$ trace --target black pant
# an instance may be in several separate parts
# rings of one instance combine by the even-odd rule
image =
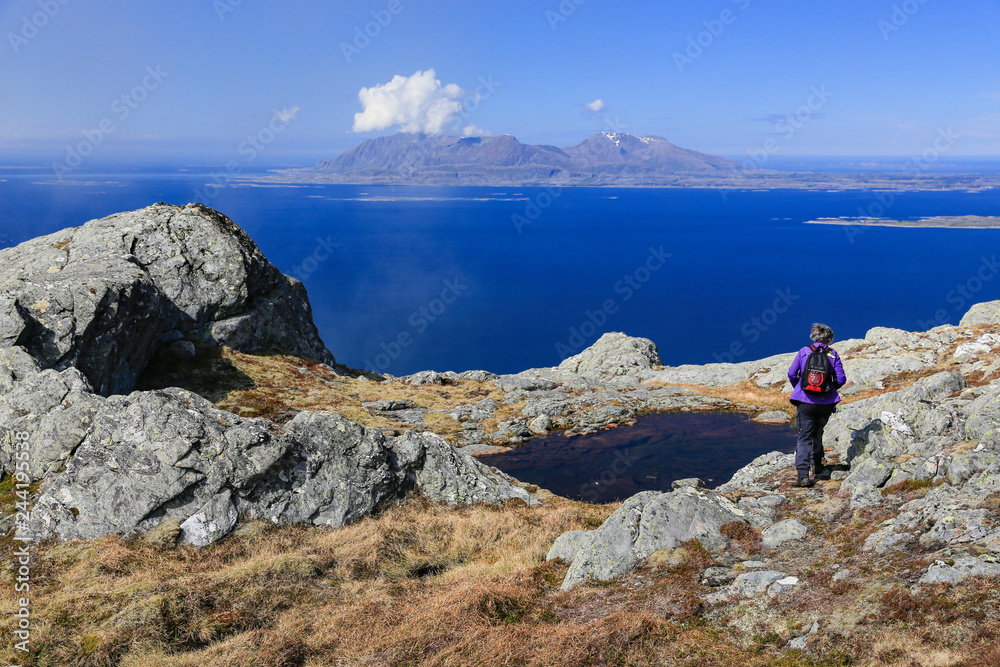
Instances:
[[[824,456],[823,441],[823,431],[831,415],[835,410],[835,404],[823,405],[816,405],[799,402],[797,406],[797,413],[796,422],[798,430],[798,434],[795,465],[798,477],[809,477],[810,464],[814,466],[818,472],[819,468],[823,463]]]

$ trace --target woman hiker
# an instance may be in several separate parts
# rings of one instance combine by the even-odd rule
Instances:
[[[830,479],[829,469],[824,466],[823,430],[841,398],[836,390],[846,383],[846,377],[841,360],[837,352],[829,347],[833,342],[834,334],[831,328],[824,324],[813,324],[810,337],[814,344],[801,348],[787,371],[793,389],[790,400],[797,408],[796,422],[798,430],[798,436],[795,462],[797,474],[796,487],[812,487],[817,479]],[[810,464],[814,468],[814,477],[809,479]]]

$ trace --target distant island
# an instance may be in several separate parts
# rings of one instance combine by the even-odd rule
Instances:
[[[653,135],[638,136],[625,132],[601,132],[569,147],[525,144],[510,135],[488,136],[452,136],[402,132],[389,136],[371,138],[329,160],[324,160],[311,167],[276,170],[266,175],[240,176],[234,178],[247,184],[324,184],[543,187],[585,186],[592,187],[659,187],[763,190],[786,189],[846,190],[982,190],[1000,187],[1000,174],[938,174],[920,170],[891,173],[843,173],[797,172],[770,170],[674,145],[664,137]]]
[[[977,229],[1000,228],[1000,216],[987,216],[965,215],[963,216],[935,216],[925,217],[914,220],[896,220],[866,217],[862,218],[822,218],[808,221],[804,224],[825,224],[859,226],[903,227],[926,228],[962,228]]]

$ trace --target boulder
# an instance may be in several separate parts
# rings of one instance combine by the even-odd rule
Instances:
[[[759,414],[752,418],[752,421],[767,424],[778,424],[776,425],[792,423],[793,419],[788,413],[776,410],[774,411],[769,411]]]
[[[551,380],[523,374],[505,375],[496,377],[492,380],[501,391],[508,392],[520,390],[525,391],[550,390],[555,389],[558,384]]]
[[[619,332],[610,332],[602,335],[600,339],[581,353],[564,360],[557,368],[582,375],[597,377],[607,376],[612,377],[633,375],[638,371],[649,370],[655,365],[663,365],[656,346],[650,339],[631,337]]]
[[[707,602],[715,604],[727,602],[740,598],[753,598],[766,592],[769,596],[773,597],[799,584],[798,578],[779,571],[763,570],[742,573],[736,577],[732,584],[715,593],[704,596]]]
[[[639,560],[634,551],[633,545],[639,534],[639,527],[644,507],[661,494],[655,491],[644,491],[631,497],[598,528],[590,532],[588,541],[581,535],[571,539],[580,541],[581,545],[572,556],[572,563],[561,586],[562,591],[578,582],[590,578],[601,580],[609,580],[630,570]]]
[[[180,543],[202,546],[220,538],[232,530],[240,516],[283,524],[305,522],[334,528],[353,522],[418,489],[432,500],[450,503],[503,503],[514,497],[530,503],[538,502],[506,476],[460,452],[436,435],[411,432],[394,439],[329,412],[300,412],[281,433],[274,433],[271,423],[262,419],[244,419],[217,409],[206,400],[183,389],[171,389],[100,398],[87,431],[61,471],[47,470],[41,495],[31,513],[26,536],[37,538],[87,539],[107,535],[139,535],[170,519],[180,522]],[[71,414],[49,414],[49,424],[71,419]]]
[[[788,519],[771,525],[762,531],[762,546],[766,549],[774,549],[790,541],[802,540],[808,532],[807,525],[796,519]]]
[[[961,327],[968,327],[987,324],[996,324],[1000,323],[1000,300],[974,304],[961,319],[959,325]]]
[[[218,410],[204,399],[180,388],[106,398],[94,416],[92,426],[62,472],[51,477],[31,513],[31,533],[38,538],[54,535],[64,539],[88,539],[108,535],[130,535],[144,533],[168,516],[183,521],[200,511],[225,488],[238,489],[271,469],[288,448],[288,440],[272,436],[266,420],[249,420]]]
[[[224,215],[196,203],[182,207],[159,204],[135,211],[116,214],[0,250],[0,347],[23,345],[43,368],[78,367],[99,394],[129,393],[165,334],[194,335],[244,351],[275,349],[332,363],[334,358],[319,339],[303,284],[282,274],[270,264],[247,234]]]
[[[948,583],[953,585],[973,576],[1000,576],[1000,564],[995,557],[990,556],[982,557],[975,557],[968,556],[955,558],[952,565],[940,560],[929,566],[928,571],[919,579],[918,583],[927,584]]]
[[[778,452],[771,452],[760,456],[736,472],[730,480],[716,489],[720,491],[736,491],[754,488],[761,478],[768,477],[780,471],[794,466],[795,455]]]
[[[674,549],[684,542],[696,538],[706,549],[719,550],[728,543],[720,531],[721,526],[734,521],[746,521],[746,515],[733,503],[723,496],[691,486],[685,486],[671,492],[644,491],[632,496],[600,527],[586,535],[577,534],[557,541],[556,553],[571,553],[572,563],[561,586],[563,590],[587,578],[608,580],[621,575],[633,568],[640,561],[658,551]]]
[[[213,497],[198,511],[180,524],[180,545],[205,546],[214,542],[228,534],[236,525],[239,515],[231,500],[231,493],[228,488]]]
[[[28,441],[27,474],[31,481],[37,481],[55,473],[62,468],[90,431],[97,413],[104,405],[105,399],[93,394],[86,378],[74,367],[60,372],[50,369],[39,371],[38,366],[30,356],[19,347],[0,351],[0,470],[7,472],[14,470],[15,433],[24,432],[32,434]]]
[[[555,541],[546,556],[546,560],[551,560],[556,558],[560,558],[570,563],[572,563],[577,554],[581,549],[590,544],[594,531],[578,530],[573,530],[562,534]]]

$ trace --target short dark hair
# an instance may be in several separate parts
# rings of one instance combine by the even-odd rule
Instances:
[[[814,323],[812,326],[810,337],[813,342],[824,343],[828,345],[832,343],[834,339],[834,331],[828,326],[821,323]]]

